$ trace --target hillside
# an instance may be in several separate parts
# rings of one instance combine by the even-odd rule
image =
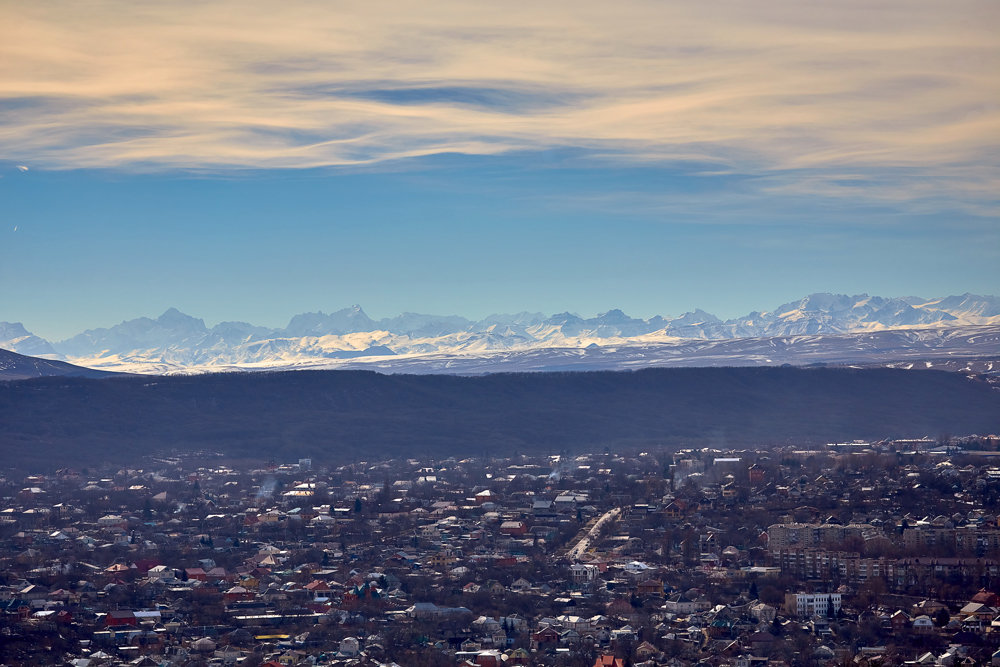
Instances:
[[[50,377],[54,376],[96,378],[108,377],[116,374],[111,372],[91,369],[73,365],[65,362],[38,358],[19,354],[0,348],[0,381],[20,380],[31,378]]]
[[[114,378],[98,381],[80,378],[46,378],[0,384],[0,453],[8,464],[51,465],[54,460],[81,465],[106,460],[125,462],[168,449],[220,451],[235,457],[288,459],[303,456],[331,462],[405,455],[468,455],[641,445],[674,444],[755,445],[769,443],[818,443],[836,440],[1000,431],[1000,391],[954,372],[885,370],[769,368],[654,369],[630,372],[499,374],[479,377],[388,375],[357,371],[306,371],[279,373]]]

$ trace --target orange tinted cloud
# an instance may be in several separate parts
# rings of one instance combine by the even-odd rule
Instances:
[[[700,160],[745,172],[887,170],[915,170],[931,194],[959,193],[978,199],[997,187],[996,158],[1000,144],[1000,10],[995,2],[733,2],[528,3],[409,2],[379,3],[250,2],[92,3],[59,2],[6,4],[0,24],[0,152],[6,159],[54,169],[93,168],[197,169],[284,168],[370,164],[447,152],[486,154],[569,146],[626,161]],[[885,196],[907,196],[893,185]]]

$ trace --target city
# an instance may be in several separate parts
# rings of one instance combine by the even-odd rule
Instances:
[[[308,459],[252,464],[209,452],[147,456],[127,468],[63,469],[54,474],[5,477],[0,488],[0,608],[3,614],[0,660],[3,664],[141,665],[478,665],[707,665],[980,664],[1000,661],[1000,436],[945,437],[831,444],[824,447],[732,451],[706,448],[525,456],[361,461],[331,468]]]
[[[659,1],[411,2],[45,0],[0,5],[0,667],[855,667],[1000,665],[1000,61],[998,0]]]

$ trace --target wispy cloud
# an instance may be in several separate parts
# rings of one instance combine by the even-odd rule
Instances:
[[[947,3],[904,0],[881,2],[721,2],[527,3],[474,3],[441,1],[432,3],[194,2],[151,3],[93,2],[6,3],[0,33],[0,156],[52,169],[93,168],[171,169],[290,168],[364,165],[443,153],[492,154],[569,146],[627,162],[691,160],[745,173],[814,172],[800,187],[838,192],[822,174],[892,169],[918,174],[920,196],[986,198],[996,191],[1000,133],[1000,5],[991,0]],[[906,183],[883,183],[881,197],[906,197]]]

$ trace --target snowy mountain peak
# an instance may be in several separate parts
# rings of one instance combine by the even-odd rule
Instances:
[[[272,329],[243,322],[223,322],[207,329],[204,321],[171,308],[155,319],[142,317],[107,328],[89,330],[54,345],[28,332],[20,323],[0,323],[0,346],[23,354],[60,356],[77,364],[117,370],[134,369],[133,363],[146,364],[142,368],[166,371],[194,368],[283,367],[327,362],[332,359],[376,358],[450,354],[489,354],[522,351],[585,349],[591,346],[674,343],[679,339],[706,341],[842,334],[899,329],[955,328],[970,325],[1000,325],[1000,298],[967,294],[933,299],[814,293],[768,311],[756,311],[724,321],[700,308],[677,317],[632,318],[620,309],[611,309],[588,319],[566,311],[547,317],[540,312],[489,316],[477,322],[455,315],[430,315],[410,312],[376,321],[371,319],[358,303],[331,313],[315,312],[294,315],[284,329]]]
[[[563,312],[551,316],[547,321],[550,323],[560,325],[581,323],[583,321],[581,317],[575,314],[567,312]]]
[[[933,300],[925,304],[923,308],[934,308],[947,311],[956,316],[979,317],[995,317],[1000,316],[1000,297],[978,295],[967,293],[962,295],[945,297],[941,299]]]
[[[26,355],[35,356],[57,356],[55,351],[49,342],[31,333],[19,322],[0,322],[0,348]]]
[[[722,322],[716,316],[699,308],[694,311],[684,313],[679,317],[669,321],[673,323],[688,324],[693,324],[708,323],[712,324]]]
[[[613,309],[597,315],[596,321],[606,325],[617,325],[639,323],[645,322],[643,320],[635,319],[628,316],[621,309]]]
[[[865,303],[869,298],[867,294],[851,296],[826,293],[813,293],[801,299],[797,302],[786,304],[780,307],[779,310],[788,309],[796,309],[808,312],[841,312],[852,309],[858,303]]]
[[[18,322],[0,322],[0,340],[7,340],[32,335],[24,327],[22,323]]]
[[[157,324],[165,328],[197,330],[206,330],[205,324],[202,319],[190,316],[183,313],[176,308],[169,308],[155,320]]]
[[[335,335],[374,330],[374,323],[358,304],[329,314],[321,312],[300,314],[293,317],[286,328],[285,333],[290,336],[316,336]]]

